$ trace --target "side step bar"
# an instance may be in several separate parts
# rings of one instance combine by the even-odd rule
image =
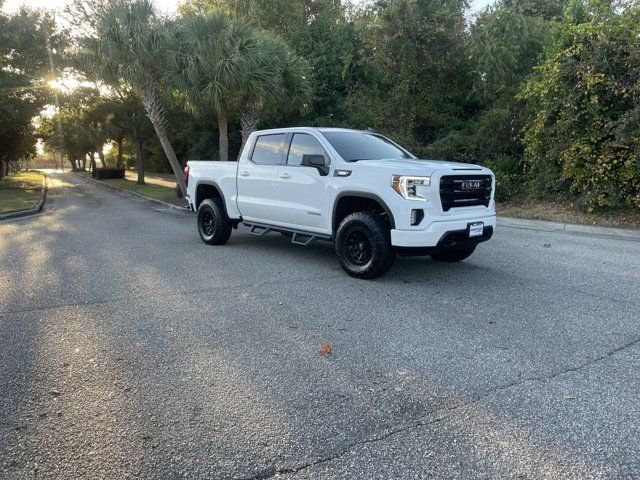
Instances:
[[[258,236],[263,236],[272,231],[270,228],[258,225],[252,225],[250,229],[250,234]]]
[[[250,229],[249,233],[256,236],[263,236],[269,233],[273,232],[286,233],[291,234],[291,242],[298,245],[307,246],[315,240],[331,241],[332,239],[330,236],[296,230],[288,229],[280,227],[262,225],[243,222]]]
[[[318,237],[315,236],[296,232],[297,233],[293,233],[292,240],[291,238],[292,243],[304,246],[306,246]]]

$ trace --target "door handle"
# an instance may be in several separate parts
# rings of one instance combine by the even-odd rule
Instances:
[[[247,171],[241,171],[240,174],[241,176],[245,177],[249,176],[249,172]]]
[[[284,179],[288,179],[291,178],[291,175],[287,173],[282,173],[281,175],[280,173],[280,178]]]

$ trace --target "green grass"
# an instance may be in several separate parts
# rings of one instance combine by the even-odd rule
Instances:
[[[120,188],[132,191],[147,197],[160,200],[168,200],[176,197],[176,192],[174,188],[151,184],[138,185],[133,181],[125,179],[108,179],[102,181]]]
[[[10,174],[10,175],[0,180],[0,213],[5,213],[29,209],[34,207],[41,198],[41,192],[43,176],[40,172],[33,171]]]

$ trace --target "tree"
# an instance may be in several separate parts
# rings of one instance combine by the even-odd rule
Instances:
[[[51,93],[46,87],[47,80],[51,78],[51,66],[63,63],[63,56],[67,41],[65,32],[58,30],[52,15],[43,12],[22,8],[10,16],[0,12],[0,178],[11,169],[16,169],[19,160],[29,158],[35,154],[35,144],[33,119],[51,97]]]
[[[183,98],[186,106],[197,115],[202,107],[217,110],[219,136],[219,158],[223,161],[228,161],[228,130],[229,112],[234,91],[242,82],[246,68],[259,62],[260,44],[256,42],[251,25],[245,22],[235,21],[232,15],[222,10],[216,10],[198,14],[187,14],[177,21],[173,35],[166,51],[166,59],[171,83]]]
[[[460,0],[443,2],[414,0],[381,0],[375,2],[359,14],[357,25],[358,36],[362,43],[360,64],[364,74],[359,86],[353,92],[358,104],[369,103],[375,107],[377,114],[372,119],[376,123],[370,126],[393,135],[411,147],[432,142],[453,128],[461,126],[465,120],[466,101],[471,79],[466,43],[467,39],[465,15],[466,1]]]
[[[38,137],[44,141],[47,149],[57,151],[68,159],[73,171],[85,169],[85,159],[89,157],[92,169],[96,168],[94,164],[95,153],[97,154],[105,167],[102,148],[108,139],[108,131],[107,127],[108,115],[105,111],[103,102],[97,89],[88,87],[81,87],[70,92],[60,95],[59,108],[52,117],[41,119],[38,131]]]
[[[182,173],[182,169],[168,136],[168,126],[165,102],[165,82],[162,53],[166,40],[164,23],[157,15],[150,0],[135,0],[129,3],[123,0],[118,0],[105,11],[98,12],[98,19],[96,23],[96,36],[84,39],[85,50],[95,58],[101,60],[101,77],[107,79],[119,79],[139,92],[147,115],[153,124],[154,129],[176,178],[183,195],[186,195],[186,186]]]
[[[239,84],[233,91],[238,103],[242,138],[242,150],[250,134],[256,130],[261,119],[264,109],[287,113],[300,112],[311,98],[311,93],[307,79],[308,74],[306,62],[292,52],[280,38],[257,30],[254,34],[258,45],[258,54],[255,62],[245,64]]]
[[[640,139],[640,8],[638,4],[620,5],[616,3],[594,0],[579,0],[571,3],[557,45],[530,80],[523,95],[530,103],[536,114],[526,127],[525,142],[525,158],[528,174],[537,181],[533,184],[538,192],[549,195],[563,193],[567,185],[587,209],[640,206],[640,152],[637,147]]]
[[[344,101],[358,76],[359,69],[354,60],[357,53],[356,38],[345,7],[340,0],[262,0],[258,2],[246,0],[191,0],[181,4],[180,10],[186,13],[193,14],[222,9],[237,18],[252,22],[262,30],[281,38],[298,63],[290,68],[290,72],[299,72],[292,78],[299,79],[302,74],[305,82],[296,82],[302,89],[300,98],[292,98],[293,90],[289,86],[287,97],[293,108],[285,110],[266,105],[260,117],[271,127],[290,124],[294,122],[315,125],[334,125],[347,124],[351,112],[345,109]]]

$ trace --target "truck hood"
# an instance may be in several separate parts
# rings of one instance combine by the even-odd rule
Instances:
[[[357,169],[361,169],[373,168],[378,169],[382,168],[392,170],[394,174],[423,175],[430,175],[435,171],[441,169],[450,169],[464,171],[483,171],[483,167],[477,165],[454,162],[434,160],[412,159],[382,159],[380,160],[363,160],[353,163],[358,165]]]

